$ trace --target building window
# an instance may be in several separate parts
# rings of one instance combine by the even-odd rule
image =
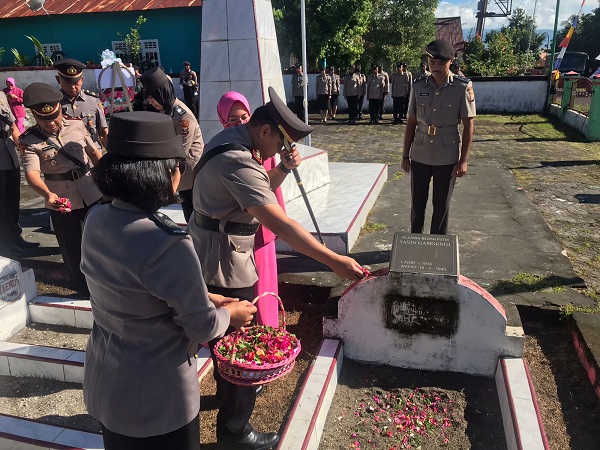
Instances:
[[[52,57],[53,53],[57,51],[62,51],[62,47],[60,43],[52,43],[48,44],[42,44],[42,46],[45,56]]]
[[[62,52],[62,48],[60,43],[50,43],[48,44],[42,44],[42,47],[44,56],[50,57],[54,61],[61,59],[64,55]],[[45,63],[42,57],[36,53],[36,56],[33,62],[33,65],[40,66],[44,66]],[[37,52],[37,48],[34,47],[34,52]]]
[[[141,51],[139,56],[142,63],[152,67],[161,65],[160,58],[159,44],[157,39],[149,39],[145,40],[140,40]],[[127,47],[123,41],[112,41],[112,49],[116,56],[123,60],[127,51]]]

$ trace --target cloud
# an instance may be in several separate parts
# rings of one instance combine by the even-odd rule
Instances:
[[[464,34],[468,36],[469,30],[474,29],[477,23],[477,18],[475,17],[477,5],[477,0],[450,0],[440,2],[436,11],[436,17],[453,17],[460,16]],[[536,23],[538,29],[553,29],[554,25],[556,4],[552,1],[546,1],[538,0],[536,12]],[[568,19],[571,15],[577,14],[581,5],[581,0],[561,0],[559,12],[559,29],[563,27],[562,23]],[[520,2],[513,2],[513,11],[518,8],[524,9],[526,13],[531,16],[533,15],[535,0],[523,0]],[[508,23],[508,18],[487,18],[485,22],[485,30],[497,29]],[[600,5],[600,0],[594,1],[587,0],[583,9],[583,13],[589,13]],[[489,0],[488,11],[497,11],[498,9],[493,0]]]

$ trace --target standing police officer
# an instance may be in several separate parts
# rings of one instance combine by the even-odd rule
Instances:
[[[299,154],[291,144],[311,133],[312,128],[300,121],[276,94],[273,88],[269,87],[270,102],[256,110],[248,123],[223,130],[207,144],[204,155],[196,167],[199,172],[195,178],[193,191],[194,201],[194,218],[187,227],[201,262],[204,279],[210,292],[240,299],[252,299],[257,275],[253,252],[254,235],[261,223],[296,250],[329,266],[339,275],[348,279],[357,280],[363,277],[362,268],[351,258],[336,254],[322,245],[298,223],[288,217],[279,205],[273,191],[300,162]],[[255,404],[256,392],[254,386],[239,386],[228,382],[215,373],[219,411],[217,417],[217,436],[219,448],[236,450],[249,449],[268,449],[279,441],[277,433],[257,433],[248,422]],[[270,158],[279,152],[283,162],[267,173],[260,162],[257,152],[264,158]]]
[[[83,69],[87,66],[78,60],[68,58],[55,61],[54,66],[58,72],[56,79],[60,86],[63,96],[61,103],[63,117],[80,119],[82,121],[93,140],[100,149],[106,145],[106,139],[108,128],[102,104],[99,99],[99,95],[88,90],[82,90],[83,78]]]
[[[92,140],[81,120],[63,118],[61,107],[62,93],[48,84],[35,82],[29,85],[24,91],[24,105],[30,108],[37,123],[22,134],[19,140],[25,177],[31,188],[45,199],[45,204],[50,213],[56,236],[70,280],[80,289],[86,289],[85,279],[80,270],[82,223],[90,206],[99,201],[102,196],[91,177],[89,162],[96,164],[101,157],[101,152]],[[71,204],[71,210],[66,210],[58,198],[67,198]]]
[[[392,87],[391,90],[393,102],[393,112],[394,124],[403,123],[403,117],[406,101],[410,92],[411,82],[410,74],[406,70],[406,66],[403,62],[396,63],[397,72],[392,75],[391,83]]]
[[[378,114],[379,119],[383,119],[384,110],[385,106],[385,102],[386,98],[389,93],[390,79],[389,75],[380,63],[378,66],[378,71],[379,75],[383,76],[384,80],[384,89],[382,98],[380,103],[379,110],[379,116]]]
[[[372,72],[367,79],[366,88],[366,93],[369,104],[370,124],[379,124],[379,117],[380,106],[385,90],[385,78],[379,74],[377,64],[372,64]]]
[[[303,69],[302,65],[296,62],[295,68],[295,72],[292,76],[292,94],[294,97],[296,114],[299,119],[304,122],[305,121],[304,114],[305,113],[304,106],[304,94],[303,81],[304,83]]]
[[[443,40],[435,40],[426,47],[426,54],[431,72],[431,76],[422,76],[414,81],[410,100],[408,121],[405,134],[402,167],[405,172],[411,172],[411,233],[422,233],[430,182],[433,176],[433,213],[430,234],[447,234],[450,199],[452,194],[456,178],[464,176],[467,171],[467,160],[473,134],[473,118],[476,113],[474,93],[469,80],[452,74],[449,69],[454,56],[454,50],[450,42]],[[462,144],[457,125],[463,121]]]
[[[358,96],[361,90],[362,79],[359,71],[355,67],[351,67],[349,73],[344,78],[344,96],[347,102],[348,106],[349,119],[348,124],[356,124],[357,112]]]
[[[16,150],[16,144],[20,134],[8,100],[4,92],[0,90],[0,254],[7,256],[17,254],[28,248],[36,247],[40,244],[23,241],[21,234],[21,228],[18,223],[20,206],[20,170],[19,161]]]

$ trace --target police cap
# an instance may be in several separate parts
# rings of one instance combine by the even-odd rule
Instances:
[[[269,87],[268,90],[270,101],[265,105],[270,117],[278,126],[280,130],[284,135],[285,139],[291,143],[300,140],[312,132],[313,128],[309,126],[299,119],[287,106],[276,93],[273,87]]]
[[[77,83],[81,79],[83,74],[83,70],[86,66],[81,62],[75,59],[68,58],[64,58],[56,61],[53,65],[57,69],[58,73],[62,79],[73,84]]]
[[[134,112],[125,112],[114,114],[111,118],[107,141],[107,152],[117,155],[139,159],[160,159],[181,158],[185,157],[181,135],[177,135],[174,127],[172,118],[168,115],[145,111],[136,111]]]
[[[396,64],[396,68],[401,68],[403,65],[403,63],[401,62],[397,62]]]
[[[23,101],[24,106],[30,108],[36,117],[45,120],[52,120],[58,117],[61,112],[61,107],[60,103],[64,95],[57,89],[49,84],[38,82],[30,83],[24,90]]]
[[[142,83],[144,96],[146,98],[153,95],[153,94],[157,89],[160,86],[166,81],[168,81],[168,78],[165,72],[159,67],[153,67],[153,68],[143,73],[140,77],[140,82]]]
[[[449,41],[439,39],[433,41],[427,45],[426,50],[426,55],[431,58],[435,59],[446,60],[450,60],[454,58],[455,51],[452,45]]]

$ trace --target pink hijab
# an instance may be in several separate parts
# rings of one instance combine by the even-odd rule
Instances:
[[[8,82],[12,84],[12,87],[15,87],[16,85],[14,79],[15,78],[8,77],[7,79],[6,77],[6,82]]]
[[[217,112],[221,123],[225,127],[228,121],[229,114],[233,105],[236,101],[241,103],[246,109],[249,115],[250,113],[250,107],[248,102],[245,96],[238,92],[231,91],[224,94],[220,99],[217,106]]]

